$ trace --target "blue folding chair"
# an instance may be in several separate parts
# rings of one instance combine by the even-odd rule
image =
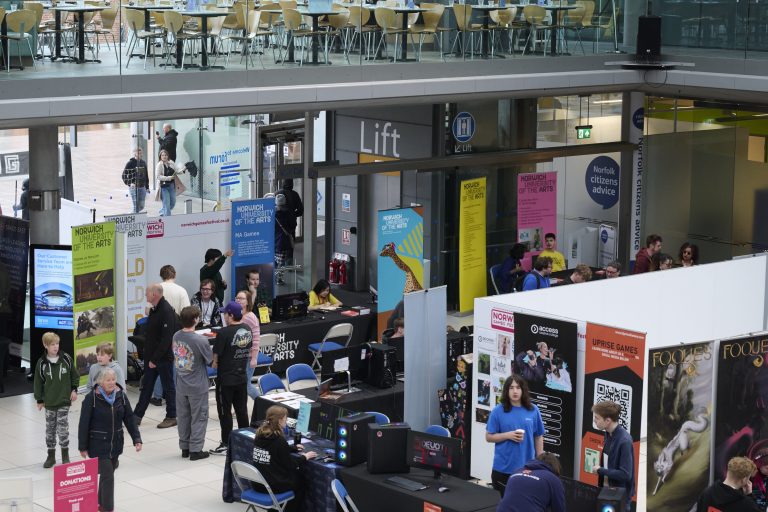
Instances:
[[[274,494],[269,485],[259,470],[250,464],[240,461],[235,461],[231,463],[231,469],[236,482],[241,491],[240,501],[248,505],[246,512],[252,511],[257,512],[265,510],[275,510],[283,512],[288,502],[294,498],[294,492],[290,491]],[[245,482],[251,482],[263,485],[267,492],[261,493],[254,490]]]
[[[263,375],[259,379],[258,384],[261,396],[273,391],[286,391],[285,387],[282,381],[276,374],[272,373],[268,373]]]
[[[257,364],[255,368],[266,367],[267,372],[271,372],[271,367],[273,363],[273,358],[264,352],[272,352],[277,343],[278,339],[277,334],[271,333],[263,334],[259,336],[260,344],[257,359]]]
[[[340,480],[334,479],[331,486],[332,490],[337,502],[344,512],[359,512],[358,509]]]
[[[313,356],[312,369],[319,371],[322,369],[318,358],[325,352],[345,348],[349,343],[352,337],[353,327],[352,323],[342,323],[334,325],[330,328],[321,342],[317,343],[313,343],[309,345],[309,349]],[[343,338],[346,337],[346,340],[343,345],[332,341],[327,341],[330,339]]]
[[[365,414],[370,414],[374,416],[375,418],[375,423],[380,424],[378,425],[390,423],[390,420],[388,416],[379,412],[369,411]]]
[[[425,433],[432,435],[440,436],[445,437],[451,437],[450,431],[446,428],[440,425],[433,424],[426,428]]]
[[[492,285],[494,290],[497,295],[501,293],[499,287],[497,283],[498,276],[498,272],[501,268],[501,264],[495,264],[490,267],[489,272],[491,280]]]
[[[217,376],[217,369],[212,368],[211,366],[206,367],[207,371],[207,375],[209,380],[209,390],[213,388],[215,388],[215,380]]]
[[[319,383],[319,382],[313,369],[308,365],[304,363],[299,363],[291,365],[287,370],[286,373],[288,389],[290,392],[292,390],[291,385],[296,382],[301,381],[312,381],[316,387]]]

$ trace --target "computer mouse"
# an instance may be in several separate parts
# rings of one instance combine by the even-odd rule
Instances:
[[[444,493],[449,491],[451,490],[447,487],[442,486],[438,488],[438,492],[440,493]]]

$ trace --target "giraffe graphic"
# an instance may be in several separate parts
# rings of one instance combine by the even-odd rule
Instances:
[[[383,248],[379,256],[390,257],[396,266],[405,273],[406,278],[403,293],[407,293],[415,291],[423,290],[423,288],[412,270],[398,255],[395,250],[395,243],[388,243]]]

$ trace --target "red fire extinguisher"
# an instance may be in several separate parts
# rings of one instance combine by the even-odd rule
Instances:
[[[338,281],[338,261],[334,257],[329,263],[329,277],[328,279],[330,283],[336,284]]]
[[[338,270],[338,284],[343,285],[347,285],[347,265],[345,261],[339,261]]]

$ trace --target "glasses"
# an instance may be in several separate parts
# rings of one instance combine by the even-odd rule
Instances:
[[[212,291],[212,288],[201,288],[200,291]]]

